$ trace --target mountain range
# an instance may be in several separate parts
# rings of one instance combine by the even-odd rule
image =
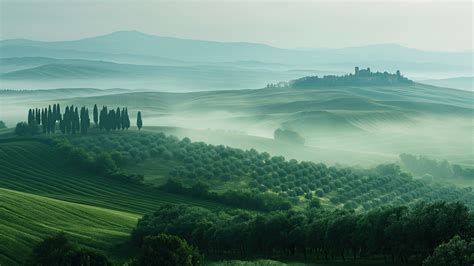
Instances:
[[[235,42],[221,42],[185,39],[150,35],[135,31],[118,31],[110,34],[94,37],[70,41],[37,41],[21,39],[4,40],[0,42],[0,58],[19,57],[47,57],[59,59],[72,59],[101,60],[126,64],[187,66],[192,65],[233,63],[238,62],[262,62],[261,68],[270,69],[277,68],[289,70],[294,69],[323,69],[338,72],[347,72],[352,70],[354,66],[369,67],[376,70],[393,72],[398,69],[414,78],[422,78],[426,79],[462,76],[472,76],[472,52],[442,52],[424,51],[405,47],[395,44],[384,44],[335,49],[323,48],[302,50],[298,49],[285,49],[257,43]]]

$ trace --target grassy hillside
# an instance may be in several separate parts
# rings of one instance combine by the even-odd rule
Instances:
[[[2,175],[0,179],[0,187],[68,201],[117,210],[141,214],[154,210],[157,205],[165,203],[188,203],[209,208],[214,208],[220,206],[208,202],[192,200],[188,198],[165,193],[140,184],[133,184],[118,180],[92,175],[74,168],[63,160],[60,154],[55,153],[48,145],[33,141],[0,143],[0,171]]]
[[[0,263],[11,265],[21,262],[29,252],[33,244],[37,242],[44,237],[64,230],[80,243],[108,253],[113,252],[112,247],[126,239],[137,218],[146,213],[153,211],[160,205],[165,203],[178,204],[182,203],[210,208],[222,208],[219,204],[178,195],[169,194],[141,184],[136,184],[90,174],[70,165],[49,146],[38,141],[11,141],[4,139],[0,145],[0,210],[0,232]]]
[[[0,263],[7,265],[21,264],[26,255],[34,245],[45,237],[61,232],[65,233],[80,244],[95,249],[109,251],[117,244],[125,241],[140,215],[68,202],[16,191],[0,188],[0,222],[0,229],[2,233],[0,239]]]

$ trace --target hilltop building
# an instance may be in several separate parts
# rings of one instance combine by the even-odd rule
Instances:
[[[371,72],[371,70],[368,66],[366,69],[360,69],[357,65],[353,74],[352,73],[347,75],[340,76],[332,75],[327,75],[320,78],[317,76],[313,76],[301,78],[290,82],[290,86],[297,87],[331,86],[356,85],[377,85],[384,86],[402,84],[409,84],[414,82],[402,76],[398,69],[395,74],[385,72]]]

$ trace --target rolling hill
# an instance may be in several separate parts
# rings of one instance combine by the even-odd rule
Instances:
[[[59,151],[46,144],[48,137],[14,138],[5,135],[0,140],[0,193],[2,199],[0,217],[2,221],[0,227],[4,233],[0,237],[0,263],[11,265],[20,264],[33,245],[46,236],[62,231],[81,244],[104,252],[116,260],[126,259],[117,244],[123,243],[140,215],[151,212],[163,204],[184,204],[202,207],[216,211],[225,205],[183,195],[167,193],[148,185],[93,174],[70,164]],[[212,176],[176,176],[176,180],[187,180],[187,185],[204,180],[212,185],[212,190],[221,192],[231,189],[257,189],[253,184],[259,181],[259,189],[266,186],[276,193],[280,187],[291,186],[288,194],[295,199],[301,195],[301,189],[317,190],[324,194],[319,196],[324,206],[336,207],[353,205],[368,209],[393,202],[397,203],[424,200],[447,199],[451,201],[461,200],[472,207],[472,190],[447,187],[415,180],[404,174],[368,174],[358,173],[359,169],[336,168],[314,163],[291,161],[278,158],[258,160],[267,156],[254,151],[243,151],[221,146],[208,146],[204,143],[192,143],[152,132],[162,132],[163,128],[151,128],[144,132],[110,132],[102,134],[98,132],[87,135],[66,136],[72,144],[92,152],[113,150],[122,153],[125,158],[137,151],[136,161],[123,169],[135,173],[147,174],[149,183],[161,184],[173,175],[171,170],[182,169],[198,169],[200,164],[211,161],[206,170],[215,172],[223,169],[233,174],[224,182],[219,172]],[[263,163],[262,172],[248,172]],[[280,168],[279,174],[270,174],[274,167]],[[281,145],[273,140],[269,145]],[[170,158],[165,156],[166,151],[171,152]],[[234,166],[243,163],[247,165],[239,167]],[[202,133],[212,137],[208,131]],[[256,160],[245,161],[252,158]]]
[[[456,78],[439,79],[425,80],[419,81],[422,83],[431,85],[435,86],[446,87],[457,89],[470,91],[474,91],[474,77],[454,77]]]
[[[234,64],[226,62],[217,64],[199,63],[184,65],[151,65],[121,64],[105,61],[74,59],[35,58],[25,57],[21,58],[10,58],[0,59],[0,69],[4,71],[0,76],[1,88],[38,88],[77,87],[96,87],[111,88],[115,87],[128,88],[143,88],[158,91],[186,91],[254,88],[265,86],[269,81],[274,82],[295,78],[306,74],[308,70],[297,70],[289,71],[284,67],[262,63],[243,61]]]
[[[13,140],[8,138],[0,140],[0,196],[2,200],[0,204],[0,226],[2,233],[0,237],[0,263],[8,265],[21,264],[33,245],[45,237],[58,232],[63,231],[80,244],[113,254],[115,245],[126,241],[131,230],[140,216],[153,210],[158,206],[165,203],[178,204],[182,203],[214,209],[223,207],[220,204],[162,192],[145,185],[131,183],[93,175],[78,169],[65,162],[61,156],[49,146],[37,140]],[[113,256],[120,257],[119,253]]]
[[[2,106],[6,117],[1,119],[11,124],[24,118],[24,114],[16,110],[58,102],[63,106],[67,104],[84,105],[90,108],[95,104],[113,106],[127,106],[132,113],[143,111],[145,126],[167,126],[203,130],[220,130],[237,131],[247,135],[273,140],[273,132],[280,127],[296,130],[307,140],[306,145],[310,150],[301,158],[322,161],[327,163],[368,164],[384,161],[392,161],[402,153],[421,154],[462,164],[472,164],[472,150],[465,143],[472,134],[472,92],[437,87],[416,83],[404,85],[390,86],[346,86],[334,87],[322,86],[301,89],[288,87],[251,90],[231,90],[178,93],[141,91],[122,91],[91,95],[87,93],[72,95],[62,94],[49,100],[31,94],[33,102],[28,103],[9,100]],[[251,142],[256,148],[282,155],[295,157],[295,152],[289,152],[293,148],[276,149],[266,145],[258,145],[259,141],[250,140],[241,144],[232,137],[227,141],[221,136],[217,138],[227,145],[235,144],[248,148]],[[22,92],[22,99],[27,100],[30,92]],[[209,142],[212,138],[202,138]],[[47,90],[49,94],[56,90]]]
[[[99,59],[122,63],[141,64],[162,64],[177,65],[180,61],[211,62],[259,61],[267,63],[278,63],[293,66],[290,68],[317,68],[336,71],[346,71],[356,65],[371,65],[380,70],[388,70],[392,72],[401,67],[412,76],[429,77],[435,77],[441,75],[467,75],[472,73],[471,53],[453,52],[431,52],[412,49],[393,44],[385,44],[335,49],[310,49],[306,50],[290,49],[284,49],[256,43],[230,43],[176,38],[150,35],[135,31],[118,31],[110,34],[94,37],[71,41],[46,42],[27,40],[4,40],[0,42],[1,57],[37,56],[58,58]]]
[[[0,263],[7,265],[14,265],[21,264],[25,258],[25,254],[29,254],[34,244],[46,237],[60,232],[64,232],[80,244],[87,247],[100,250],[112,250],[116,243],[124,242],[140,216],[136,214],[68,202],[2,188],[0,188],[0,196],[2,200],[0,204],[0,229],[2,233],[0,240]]]

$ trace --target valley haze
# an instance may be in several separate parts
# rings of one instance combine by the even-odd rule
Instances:
[[[230,1],[224,4],[212,1],[118,1],[73,1],[67,4],[57,1],[24,1],[0,0],[0,261],[0,265],[300,265],[472,265],[474,261],[474,79],[472,40],[472,3],[424,2],[306,1]]]

